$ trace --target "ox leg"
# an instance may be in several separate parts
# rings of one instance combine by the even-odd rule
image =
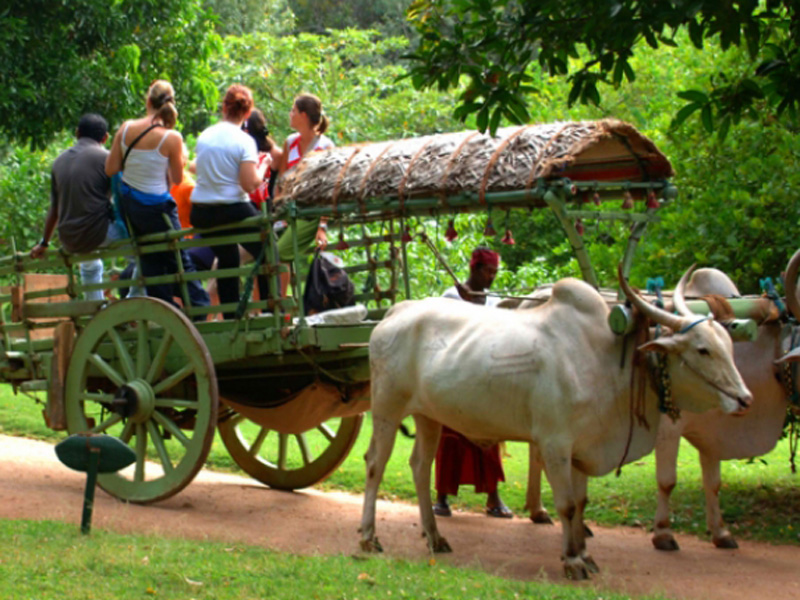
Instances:
[[[719,493],[721,485],[721,479],[720,460],[708,456],[700,451],[700,457],[706,503],[706,514],[707,526],[712,536],[712,541],[717,548],[728,549],[734,549],[738,548],[737,542],[725,526],[722,517],[719,499]]]
[[[599,568],[593,559],[589,554],[586,547],[586,537],[591,537],[591,532],[585,524],[584,520],[585,508],[588,502],[587,485],[588,487],[588,477],[583,473],[573,468],[572,473],[572,482],[576,505],[576,514],[571,524],[573,529],[572,534],[578,545],[580,555],[588,571],[592,573],[599,573]]]
[[[441,424],[422,415],[414,415],[416,427],[416,436],[411,457],[409,462],[412,470],[419,506],[423,532],[427,539],[429,549],[435,553],[451,552],[452,550],[447,541],[439,534],[432,507],[431,488],[431,472],[441,433]]]
[[[583,534],[576,536],[576,522],[582,527],[580,519],[575,517],[579,514],[573,488],[571,458],[569,448],[545,448],[542,453],[546,471],[553,493],[555,506],[561,522],[562,530],[562,558],[566,577],[577,580],[588,579],[588,570],[581,556]]]
[[[534,444],[529,444],[529,462],[528,483],[525,510],[530,511],[530,518],[533,523],[540,524],[553,524],[552,519],[542,504],[541,495],[541,482],[543,466],[543,462],[538,447]]]
[[[368,552],[382,552],[382,548],[375,533],[375,520],[377,493],[387,463],[393,448],[399,423],[399,421],[392,421],[373,415],[373,432],[369,447],[365,455],[366,467],[366,479],[362,517],[360,530],[361,534],[361,549]]]
[[[670,497],[677,481],[677,463],[680,441],[680,432],[667,418],[662,418],[659,428],[655,451],[656,460],[657,496],[657,505],[652,542],[656,549],[666,551],[676,551],[680,548],[671,530]]]

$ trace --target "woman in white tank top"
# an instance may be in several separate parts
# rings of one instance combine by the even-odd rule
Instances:
[[[169,230],[163,216],[167,215],[173,229],[181,229],[176,205],[169,193],[170,185],[182,182],[184,164],[182,135],[174,129],[177,118],[173,86],[168,82],[159,79],[150,86],[146,99],[146,116],[125,122],[116,134],[106,164],[106,173],[111,177],[122,170],[121,197],[123,210],[136,236]],[[142,272],[145,277],[173,274],[178,270],[174,252],[141,255]],[[174,297],[181,295],[178,284],[147,285],[147,296],[156,297],[175,305]],[[191,305],[196,306],[209,306],[209,298],[199,281],[191,281],[187,283]],[[196,270],[188,254],[181,251],[184,272],[192,272]]]

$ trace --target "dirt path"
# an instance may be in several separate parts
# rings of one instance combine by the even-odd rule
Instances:
[[[250,544],[298,554],[351,554],[357,552],[362,497],[339,493],[323,493],[313,490],[291,493],[274,491],[238,476],[202,472],[188,488],[169,500],[150,506],[124,505],[98,490],[92,526],[124,533],[141,533]],[[663,554],[652,549],[648,533],[641,529],[593,527],[596,536],[588,544],[603,572],[589,584],[630,594],[659,593],[675,599],[709,600],[800,599],[800,548],[745,542],[735,551],[716,550],[711,543],[680,535],[681,552]],[[533,526],[528,519],[498,520],[476,514],[456,513],[452,519],[440,519],[440,528],[454,549],[453,555],[436,556],[440,563],[477,567],[504,577],[562,582],[560,563],[560,527]],[[0,518],[61,520],[79,525],[85,476],[60,465],[50,444],[0,435]],[[402,503],[380,502],[378,508],[378,532],[388,556],[418,560],[428,560],[425,544],[420,535],[417,507]]]

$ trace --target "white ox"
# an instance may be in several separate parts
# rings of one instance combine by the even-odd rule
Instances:
[[[723,521],[719,497],[721,482],[720,461],[755,457],[771,451],[781,436],[788,405],[788,391],[779,378],[780,373],[775,361],[783,356],[788,347],[787,331],[780,322],[772,321],[759,326],[757,339],[752,342],[739,342],[734,344],[734,360],[744,380],[754,397],[751,409],[743,416],[731,416],[715,410],[699,419],[695,414],[685,413],[675,424],[669,419],[662,419],[656,447],[658,501],[652,542],[656,548],[662,550],[677,550],[678,546],[670,527],[669,497],[677,482],[677,459],[681,435],[698,450],[701,465],[706,504],[706,520],[714,545],[720,548],[734,548],[739,547]],[[740,295],[735,286],[725,274],[715,269],[706,269],[706,277],[701,281],[689,282],[695,296],[713,294],[731,297]],[[787,293],[790,307],[794,298]],[[793,282],[790,288],[787,276],[787,289],[794,289]],[[797,258],[793,270],[797,271]]]
[[[716,547],[723,548],[736,548],[738,544],[725,526],[720,509],[719,496],[721,485],[720,461],[724,460],[748,458],[764,454],[772,450],[781,436],[788,403],[787,391],[779,378],[779,368],[774,361],[783,357],[787,347],[787,331],[780,322],[773,320],[760,324],[756,341],[734,343],[734,361],[754,399],[747,413],[727,414],[717,409],[701,415],[684,411],[676,423],[668,418],[661,419],[655,449],[657,470],[658,498],[652,542],[658,550],[679,550],[670,526],[669,497],[677,482],[677,460],[681,435],[699,451],[706,502],[707,526]],[[697,297],[715,295],[728,298],[740,296],[738,289],[726,274],[716,269],[698,269],[692,276],[685,290],[685,295]],[[535,447],[531,447],[526,507],[535,523],[553,523],[541,501],[541,472],[543,465]],[[798,251],[787,269],[787,289],[794,289],[800,256]],[[794,296],[786,297],[795,314],[800,318],[800,309]]]
[[[587,476],[608,474],[625,455],[628,462],[649,453],[654,447],[659,414],[656,395],[646,385],[644,413],[651,427],[633,426],[628,452],[631,363],[634,340],[613,335],[607,323],[608,307],[597,291],[582,281],[566,278],[555,285],[550,301],[535,309],[505,312],[445,299],[403,302],[391,309],[373,333],[370,341],[373,435],[366,456],[367,476],[361,528],[361,549],[368,551],[382,550],[375,533],[375,506],[378,489],[401,419],[413,414],[418,433],[410,460],[427,544],[433,552],[450,552],[450,546],[437,530],[430,494],[431,469],[441,430],[441,422],[477,441],[528,440],[541,452],[562,524],[564,569],[567,577],[584,578],[597,567],[586,550],[582,518],[586,499]],[[678,333],[645,343],[640,350],[667,353],[667,368],[675,395],[683,409],[697,411],[719,408],[730,413],[746,408],[752,399],[733,363],[731,338],[715,321],[667,313],[643,302],[621,278],[626,295],[650,318]],[[688,271],[679,285],[679,294],[688,278]],[[620,367],[622,352],[629,359]]]

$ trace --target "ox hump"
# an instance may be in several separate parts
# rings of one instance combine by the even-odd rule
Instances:
[[[599,293],[591,286],[582,280],[574,278],[567,278],[557,282],[553,287],[552,291],[551,302],[568,306],[582,312],[604,315],[608,312],[607,305]]]
[[[693,272],[684,292],[685,297],[699,297],[712,294],[728,298],[741,296],[739,290],[726,273],[714,268],[701,268]]]

